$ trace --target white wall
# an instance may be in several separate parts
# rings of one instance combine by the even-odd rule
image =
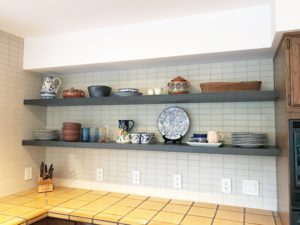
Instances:
[[[205,14],[173,19],[102,29],[98,29],[52,36],[48,36],[29,38],[25,39],[24,62],[24,69],[34,69],[56,67],[86,64],[92,64],[130,60],[185,55],[257,49],[270,47],[272,42],[271,21],[271,13],[272,9],[270,5],[262,5],[258,6]]]
[[[275,16],[276,32],[285,31],[299,30],[300,28],[300,15],[299,11],[300,7],[300,1],[298,0],[275,0]]]

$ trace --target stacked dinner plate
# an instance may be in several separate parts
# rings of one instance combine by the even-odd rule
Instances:
[[[55,140],[59,139],[59,131],[57,130],[47,129],[43,129],[45,130],[35,130],[34,132],[34,136],[36,140]]]
[[[120,88],[122,89],[118,89],[118,92],[114,92],[115,95],[124,97],[129,96],[133,96],[142,95],[139,91],[139,89],[131,88]]]
[[[232,144],[236,146],[248,148],[257,148],[265,146],[268,144],[268,138],[266,133],[247,132],[232,132]]]

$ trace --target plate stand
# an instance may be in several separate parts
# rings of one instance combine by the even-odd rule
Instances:
[[[180,138],[176,139],[172,140],[174,139],[169,139],[164,136],[166,135],[163,135],[164,143],[167,144],[168,142],[172,142],[174,144],[181,144],[181,143],[183,136],[180,135]]]

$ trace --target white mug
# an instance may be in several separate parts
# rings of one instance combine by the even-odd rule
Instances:
[[[219,131],[208,131],[207,133],[207,137],[208,143],[219,143],[224,137],[223,133],[217,132]]]

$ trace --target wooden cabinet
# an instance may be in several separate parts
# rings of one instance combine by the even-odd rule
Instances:
[[[275,74],[277,69],[281,70],[284,74],[281,79],[286,79],[281,81],[281,85],[285,84],[285,96],[280,96],[286,98],[286,104],[288,111],[300,111],[300,33],[295,33],[291,34],[288,34],[284,36],[276,54],[275,59]],[[276,62],[280,64],[280,66],[276,68]]]
[[[300,33],[299,35],[293,36],[287,38],[287,47],[289,51],[290,58],[290,62],[289,64],[290,68],[289,81],[290,85],[289,96],[289,105],[292,107],[300,107]]]

